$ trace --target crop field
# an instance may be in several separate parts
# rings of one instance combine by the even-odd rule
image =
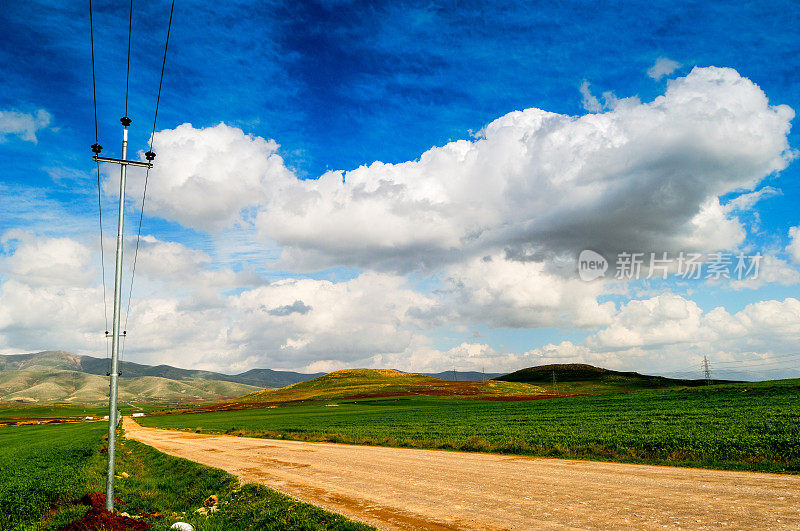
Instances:
[[[653,390],[602,395],[565,397],[544,400],[500,401],[411,396],[331,401],[312,401],[299,405],[284,405],[265,408],[145,417],[140,421],[146,426],[248,436],[492,452],[720,468],[798,473],[800,464],[800,379],[769,382],[717,385],[683,389]]]
[[[47,511],[72,501],[76,493],[85,493],[87,480],[86,470],[91,458],[97,454],[102,444],[102,437],[107,429],[107,423],[81,423],[46,426],[24,426],[0,428],[0,523],[3,530],[34,529]]]

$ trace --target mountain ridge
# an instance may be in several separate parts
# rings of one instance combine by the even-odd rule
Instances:
[[[108,377],[84,372],[54,369],[33,368],[0,371],[0,402],[14,402],[34,404],[63,402],[79,404],[98,403],[108,403]],[[204,402],[230,399],[256,391],[262,388],[233,382],[198,379],[175,380],[154,376],[145,376],[132,378],[119,378],[119,400],[123,402],[139,401],[176,403],[199,401]]]
[[[309,374],[290,371],[281,371],[270,369],[253,369],[237,374],[230,375],[217,372],[193,369],[184,369],[164,364],[153,366],[123,360],[120,364],[121,378],[130,378],[150,376],[180,381],[184,380],[201,379],[213,381],[223,381],[265,388],[278,388],[298,382],[310,380],[326,373],[318,373]],[[31,353],[4,355],[0,356],[0,372],[28,369],[66,370],[102,376],[106,376],[109,368],[109,360],[86,355],[81,355],[61,350]]]

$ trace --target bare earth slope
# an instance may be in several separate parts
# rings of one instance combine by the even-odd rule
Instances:
[[[485,454],[288,441],[199,434],[143,428],[127,417],[124,422],[126,435],[165,452],[232,472],[245,482],[257,482],[322,507],[385,529],[458,529],[669,528],[683,528],[800,529],[800,477],[768,474],[534,458]]]

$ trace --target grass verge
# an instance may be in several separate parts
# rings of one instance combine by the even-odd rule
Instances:
[[[251,484],[239,485],[237,478],[224,471],[165,454],[139,442],[120,437],[117,454],[115,493],[119,498],[117,509],[146,521],[155,530],[167,530],[176,521],[189,522],[198,531],[281,530],[312,530],[360,531],[374,528],[349,520],[342,516],[299,501],[261,485]],[[89,491],[104,491],[105,462],[101,459],[94,459],[89,469]],[[201,514],[204,502],[211,495],[217,496],[217,510]]]
[[[117,450],[116,509],[136,517],[156,530],[167,530],[176,521],[189,522],[199,531],[278,530],[315,530],[360,531],[374,528],[346,519],[342,516],[296,500],[260,485],[248,484],[241,486],[235,477],[226,472],[162,453],[138,442],[119,437]],[[84,517],[89,509],[81,500],[89,492],[104,492],[107,460],[104,437],[107,427],[104,423],[4,427],[0,429],[0,529],[11,531],[55,530]],[[218,497],[216,511],[200,515],[197,511],[212,493]]]

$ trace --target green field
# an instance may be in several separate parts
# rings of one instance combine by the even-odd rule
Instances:
[[[164,454],[148,446],[120,437],[117,456],[116,509],[140,517],[156,530],[167,530],[176,520],[191,522],[198,531],[216,531],[305,529],[365,531],[372,528],[296,500],[260,485],[248,484],[240,486],[235,477],[223,471]],[[84,516],[90,508],[80,500],[88,492],[105,492],[106,454],[102,452],[107,425],[103,423],[73,423],[56,425],[0,427],[0,530],[53,530]],[[211,493],[219,496],[218,510],[207,516],[196,512]]]
[[[581,458],[796,473],[800,471],[800,379],[769,382],[717,385],[683,389],[656,390],[526,401],[495,401],[424,397],[398,397],[332,401],[313,401],[298,405],[228,411],[144,417],[141,422],[146,426],[262,437],[276,437],[356,443]]]
[[[46,426],[25,426],[0,428],[0,518],[1,528],[5,530],[36,529],[38,523],[51,508],[68,505],[75,497],[75,493],[86,494],[87,477],[86,472],[89,462],[102,446],[102,437],[108,426],[102,423],[81,423]]]

